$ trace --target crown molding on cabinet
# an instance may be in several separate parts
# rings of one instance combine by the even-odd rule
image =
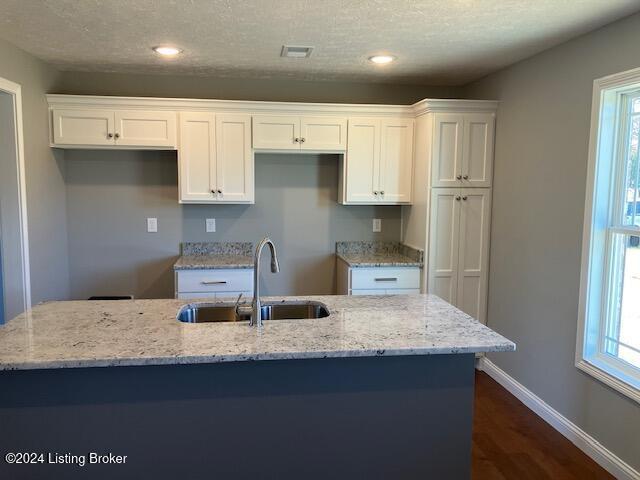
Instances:
[[[317,115],[391,116],[414,117],[433,112],[494,112],[497,108],[498,102],[489,100],[429,99],[425,99],[411,105],[359,104],[325,103],[279,102],[203,99],[173,98],[105,96],[49,94],[46,97],[50,108],[124,108],[128,110],[136,110],[205,111],[215,110],[222,113],[242,113],[292,115],[310,114]]]

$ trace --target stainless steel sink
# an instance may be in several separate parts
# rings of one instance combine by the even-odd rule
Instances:
[[[229,322],[248,321],[251,315],[238,313],[234,304],[194,303],[182,307],[178,312],[177,319],[182,322],[189,323],[222,322]],[[312,319],[323,318],[329,316],[329,311],[325,304],[318,302],[281,302],[277,303],[263,303],[260,310],[262,320],[297,319]]]

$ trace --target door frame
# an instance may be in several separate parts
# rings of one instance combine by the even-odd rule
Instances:
[[[25,171],[22,101],[21,85],[0,77],[0,91],[11,95],[13,99],[13,105],[15,132],[15,143],[17,180],[18,192],[19,226],[21,242],[21,260],[23,275],[22,281],[24,294],[24,311],[28,310],[32,307],[31,296],[30,265],[29,258],[28,224],[27,213],[27,205]]]

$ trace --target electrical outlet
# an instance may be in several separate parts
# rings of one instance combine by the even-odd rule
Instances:
[[[381,219],[378,219],[374,218],[373,221],[373,232],[378,233],[382,231]]]
[[[151,218],[147,218],[147,232],[152,233],[154,233],[158,232],[158,225],[157,218],[149,217]]]
[[[205,224],[207,233],[211,233],[216,232],[216,222],[215,218],[207,218]]]

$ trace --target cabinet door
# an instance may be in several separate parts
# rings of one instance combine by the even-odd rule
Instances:
[[[413,129],[414,123],[412,119],[381,119],[381,144],[379,186],[381,200],[385,203],[389,202],[396,203],[410,203],[412,191],[413,159]]]
[[[462,175],[464,114],[438,113],[434,117],[433,145],[431,166],[432,172],[432,187],[460,187]]]
[[[463,139],[464,138],[462,171],[463,185],[469,187],[490,187],[492,179],[492,171],[494,147],[494,130],[495,118],[494,114],[488,113],[479,113],[477,114],[465,114]]]
[[[53,143],[56,145],[80,145],[93,146],[114,145],[114,111],[93,109],[85,110],[64,110],[54,109],[52,113],[53,117]]]
[[[216,119],[216,158],[217,198],[218,202],[231,203],[244,203],[253,202],[254,196],[253,154],[251,148],[251,117],[247,115],[217,114]]]
[[[428,284],[427,291],[440,297],[451,304],[456,304],[458,264],[459,230],[460,221],[461,197],[459,189],[432,189],[431,202],[430,234],[429,247]]]
[[[122,146],[141,147],[148,147],[176,149],[176,112],[132,110],[130,111],[115,111],[115,131],[116,145]]]
[[[283,150],[300,150],[300,121],[298,116],[253,116],[253,149],[260,149]]]
[[[344,163],[344,182],[343,186],[346,190],[345,199],[347,203],[373,203],[378,202],[380,153],[380,120],[373,118],[350,118],[348,122],[349,128],[347,147]]]
[[[489,242],[490,229],[491,189],[461,189],[460,240],[458,266],[458,281],[456,306],[480,322],[485,323],[487,295]]]
[[[302,150],[323,151],[342,151],[346,150],[347,144],[347,119],[336,117],[302,117],[300,120],[300,146]]]
[[[215,154],[215,115],[211,113],[180,113],[180,147],[178,152],[180,199],[180,203],[214,203],[215,197],[212,192],[216,187]]]

